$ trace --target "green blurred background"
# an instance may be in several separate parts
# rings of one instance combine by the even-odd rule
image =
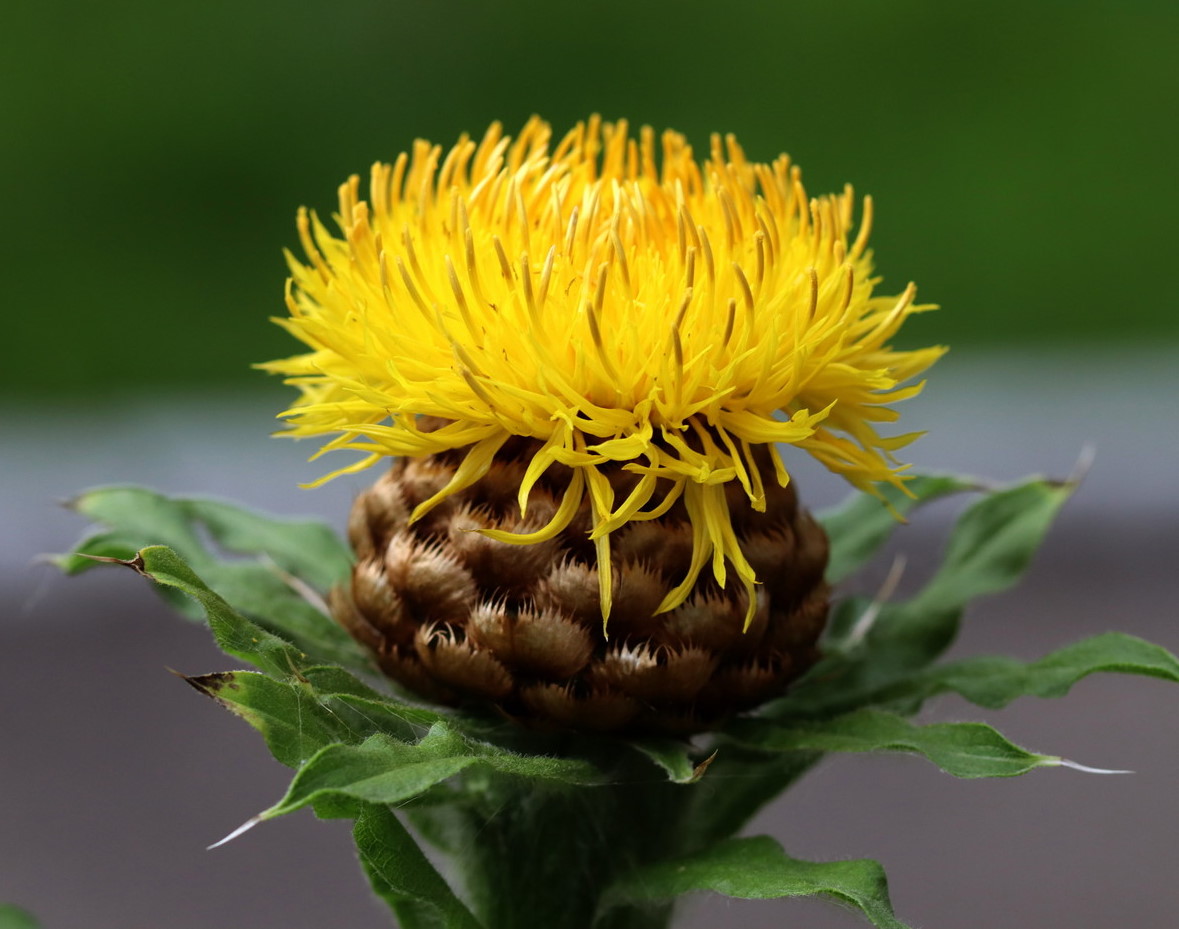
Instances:
[[[866,2],[812,3],[606,0],[594,3],[349,0],[333,3],[112,0],[102,3],[8,0],[0,43],[5,122],[1,152],[6,321],[0,388],[11,399],[43,397],[96,402],[150,388],[264,385],[248,363],[290,353],[297,347],[266,319],[282,310],[282,247],[295,245],[294,212],[301,203],[331,212],[337,183],[378,159],[389,160],[419,135],[445,144],[498,118],[513,129],[536,111],[562,131],[591,112],[682,130],[701,149],[712,131],[733,131],[758,160],[789,151],[815,194],[851,182],[877,199],[876,249],[886,288],[917,280],[922,298],[946,309],[913,322],[907,342],[949,342],[959,351],[1010,345],[1045,347],[1176,341],[1179,319],[1166,285],[1179,200],[1175,192],[1178,6],[1172,3]]]

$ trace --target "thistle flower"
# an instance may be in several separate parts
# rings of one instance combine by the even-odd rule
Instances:
[[[711,685],[727,674],[743,681],[728,688],[762,696],[802,669],[826,609],[821,531],[796,504],[778,445],[797,445],[858,487],[904,483],[893,453],[916,436],[881,437],[874,424],[897,419],[891,404],[919,392],[912,380],[943,350],[895,351],[887,344],[916,306],[912,284],[898,296],[876,296],[868,240],[871,200],[853,234],[853,193],[808,200],[797,168],[783,155],[769,165],[750,163],[734,138],[715,136],[703,165],[678,133],[628,135],[627,123],[582,123],[553,146],[549,126],[534,117],[513,142],[495,123],[478,143],[464,137],[448,152],[419,140],[411,155],[372,168],[367,202],[354,176],[339,188],[338,238],[305,209],[297,220],[307,264],[291,256],[285,328],[313,350],[261,367],[287,376],[303,395],[287,413],[290,437],[331,436],[321,450],[357,449],[363,458],[324,477],[358,471],[390,456],[403,461],[356,504],[351,533],[360,558],[351,591],[336,598],[340,620],[374,648],[388,671],[422,692],[474,692],[507,708],[580,724],[588,714],[568,709],[596,699],[601,719],[612,695],[694,716]],[[600,614],[601,633],[588,626],[590,611]]]

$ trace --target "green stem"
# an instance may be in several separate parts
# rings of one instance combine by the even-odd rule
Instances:
[[[598,758],[602,770],[612,772],[609,782],[598,786],[548,787],[485,771],[466,774],[452,801],[407,812],[423,837],[451,856],[465,890],[466,901],[485,929],[661,929],[670,926],[672,906],[608,906],[608,891],[617,880],[646,865],[699,851],[736,833],[760,807],[808,769],[818,756],[812,752],[770,756],[726,744],[702,782],[689,785],[671,783],[653,765],[630,750]]]
[[[537,926],[567,929],[663,929],[670,924],[671,906],[638,909],[620,907],[601,913],[603,894],[619,876],[641,865],[676,853],[682,809],[688,796],[683,787],[662,782],[622,783],[569,790],[521,789],[520,783],[491,777],[477,787],[485,798],[478,815],[471,815],[462,844],[453,848],[473,909],[486,929],[533,929]]]

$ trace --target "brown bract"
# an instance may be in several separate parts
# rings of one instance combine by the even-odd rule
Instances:
[[[401,460],[354,503],[348,531],[357,557],[350,586],[332,592],[335,618],[374,654],[383,670],[407,689],[435,701],[453,704],[484,703],[528,725],[595,731],[690,733],[779,694],[816,659],[815,644],[828,612],[826,536],[811,516],[799,507],[792,487],[780,488],[767,473],[767,511],[757,514],[740,494],[732,495],[730,510],[740,544],[760,579],[752,622],[743,629],[748,604],[744,588],[734,582],[724,589],[703,573],[686,601],[671,611],[655,613],[668,591],[685,575],[692,558],[692,531],[685,508],[678,504],[658,519],[634,519],[612,536],[613,610],[603,631],[598,574],[587,503],[568,528],[554,539],[527,545],[506,544],[480,534],[487,528],[525,534],[548,521],[559,505],[571,472],[559,465],[550,469],[532,490],[523,519],[515,496],[531,443],[518,440],[505,448],[484,478],[410,525],[409,513],[448,482],[460,458],[446,455]],[[629,471],[603,469],[621,499],[635,479]]]

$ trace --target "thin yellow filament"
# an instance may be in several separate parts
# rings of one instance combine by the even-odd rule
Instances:
[[[749,163],[734,137],[713,137],[702,165],[682,135],[643,128],[635,140],[625,124],[592,118],[554,142],[549,125],[534,117],[513,141],[495,123],[478,142],[464,137],[448,152],[422,141],[389,165],[373,165],[366,201],[355,176],[339,187],[338,238],[312,213],[300,209],[296,225],[307,263],[289,256],[288,319],[277,320],[311,351],[260,367],[286,375],[302,396],[286,413],[289,436],[328,438],[322,452],[353,448],[366,456],[324,478],[363,469],[386,456],[423,456],[449,449],[469,449],[449,484],[415,510],[413,519],[481,478],[509,435],[532,437],[540,443],[519,488],[521,514],[536,480],[555,462],[573,469],[559,512],[544,527],[527,533],[484,532],[501,541],[530,544],[564,531],[588,496],[599,559],[603,616],[610,610],[609,536],[629,521],[656,518],[681,499],[693,523],[692,569],[661,605],[668,610],[682,602],[706,565],[722,585],[732,569],[755,609],[754,577],[730,518],[723,485],[737,480],[755,510],[766,507],[763,477],[753,458],[754,446],[768,446],[777,482],[790,480],[774,443],[796,444],[858,487],[903,486],[902,467],[892,455],[913,436],[880,436],[874,425],[897,418],[891,405],[916,393],[921,385],[904,385],[940,357],[941,347],[898,352],[888,345],[907,317],[930,308],[916,304],[912,284],[898,296],[877,296],[868,242],[873,202],[865,197],[857,230],[853,191],[809,199],[796,166],[784,155],[769,164]],[[625,466],[642,476],[627,498],[616,506],[603,466]],[[416,426],[421,415],[450,421],[433,432]],[[671,484],[654,506],[658,479]]]

